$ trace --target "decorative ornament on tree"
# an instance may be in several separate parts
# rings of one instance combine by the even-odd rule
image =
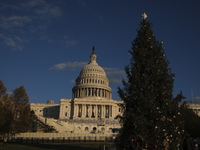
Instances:
[[[147,15],[144,11],[144,14],[142,14],[142,19],[146,20],[147,16]]]

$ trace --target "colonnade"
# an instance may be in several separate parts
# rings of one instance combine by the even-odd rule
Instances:
[[[111,91],[105,89],[99,88],[77,88],[79,89],[75,89],[73,92],[73,98],[85,97],[87,96],[102,97],[110,99],[112,98],[112,94]]]
[[[116,114],[116,113],[113,106],[111,105],[105,105],[89,104],[74,104],[74,113],[73,117],[76,118],[95,118],[97,119],[98,117],[105,118],[114,118]]]
[[[96,83],[106,85],[108,86],[109,82],[110,81],[104,80],[106,81],[98,79],[95,79],[91,78],[93,79],[89,78],[78,78],[76,82],[77,85],[92,83]]]

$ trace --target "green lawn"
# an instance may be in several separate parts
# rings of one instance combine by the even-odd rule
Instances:
[[[110,143],[96,142],[79,142],[77,143],[67,143],[61,144],[57,143],[53,144],[54,143],[47,143],[33,144],[27,143],[29,144],[23,143],[7,143],[8,146],[6,147],[7,146],[2,147],[3,143],[0,143],[0,150],[98,150],[100,146],[101,146],[103,150],[104,145],[110,149],[112,149],[116,148],[114,143]]]

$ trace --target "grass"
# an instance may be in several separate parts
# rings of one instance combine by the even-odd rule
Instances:
[[[6,147],[7,146],[2,147],[3,143],[0,143],[0,150],[97,150],[101,146],[103,150],[104,145],[110,149],[112,149],[116,148],[114,143],[110,143],[96,142],[79,142],[77,143],[66,143],[62,144],[56,143],[33,143],[35,144],[27,143],[7,143],[8,146]]]

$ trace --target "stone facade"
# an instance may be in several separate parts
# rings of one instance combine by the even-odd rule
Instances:
[[[199,116],[200,116],[200,104],[188,104],[188,107],[194,110],[195,113]]]
[[[72,90],[72,99],[61,99],[60,104],[56,104],[52,101],[50,101],[46,104],[37,104],[31,103],[31,109],[34,110],[36,115],[41,115],[45,117],[53,118],[65,121],[82,130],[89,131],[93,130],[97,130],[97,129],[102,131],[107,130],[107,131],[113,128],[120,128],[120,125],[118,121],[114,119],[117,115],[121,115],[121,111],[118,105],[122,101],[114,101],[112,98],[112,90],[109,86],[109,81],[103,68],[99,66],[96,60],[97,57],[93,47],[93,51],[90,57],[90,63],[83,68],[80,73],[76,80],[76,84]],[[99,124],[100,120],[103,120],[104,124],[102,125]]]

